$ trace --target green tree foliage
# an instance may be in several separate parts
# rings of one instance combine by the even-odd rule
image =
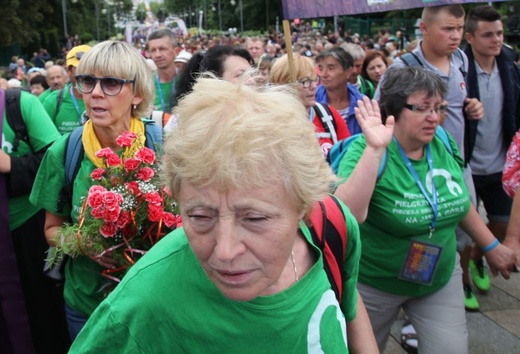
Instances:
[[[2,26],[0,26],[0,46],[9,45],[15,42],[25,45],[41,39],[41,32],[43,28],[44,19],[55,16],[51,1],[14,0],[1,0],[0,7],[2,10]]]

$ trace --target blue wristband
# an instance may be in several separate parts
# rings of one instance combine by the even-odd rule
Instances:
[[[492,250],[498,246],[499,244],[498,238],[497,240],[495,237],[495,241],[489,245],[485,247],[484,246],[481,250],[484,252],[487,252]]]

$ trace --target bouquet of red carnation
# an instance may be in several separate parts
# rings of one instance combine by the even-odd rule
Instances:
[[[51,263],[56,262],[66,255],[73,257],[88,256],[97,261],[107,255],[116,266],[103,270],[102,275],[118,283],[130,267],[156,243],[180,223],[180,216],[176,215],[176,205],[167,189],[161,186],[158,175],[159,169],[155,153],[152,149],[142,146],[134,133],[127,132],[117,138],[117,144],[123,148],[121,157],[109,148],[100,149],[95,155],[102,159],[107,168],[97,168],[91,173],[92,185],[82,203],[78,223],[71,225],[67,224],[59,228],[55,238],[56,246],[49,256]]]

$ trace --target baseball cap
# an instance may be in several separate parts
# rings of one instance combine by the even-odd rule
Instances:
[[[72,65],[72,66],[77,67],[79,63],[79,61],[86,52],[91,49],[91,47],[87,45],[80,45],[75,47],[74,47],[67,53],[66,58],[66,66],[68,67]]]
[[[182,50],[176,57],[174,61],[176,62],[187,63],[191,58],[192,56],[193,55],[185,50]]]

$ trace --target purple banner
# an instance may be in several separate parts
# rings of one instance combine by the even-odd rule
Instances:
[[[309,18],[315,18],[355,14],[360,14],[376,12],[384,12],[396,10],[401,10],[431,6],[450,4],[481,3],[485,4],[490,1],[474,0],[282,0],[284,19]],[[493,3],[505,0],[492,0]]]

